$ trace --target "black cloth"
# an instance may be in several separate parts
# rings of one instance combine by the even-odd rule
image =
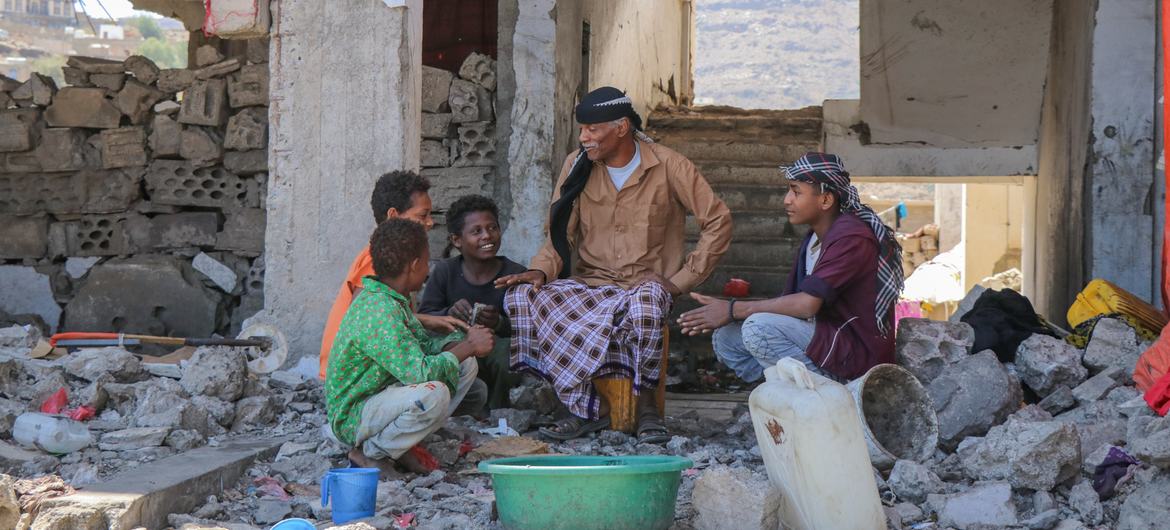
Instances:
[[[558,276],[559,280],[567,278],[571,275],[571,251],[568,239],[567,228],[574,204],[584,188],[591,173],[593,162],[587,158],[584,148],[580,150],[560,190],[561,195],[550,207],[549,235],[554,248],[563,263]],[[628,118],[636,131],[642,131],[642,121],[632,104],[632,100],[617,88],[605,86],[597,89],[587,94],[576,107],[575,116],[578,123],[585,124],[594,124],[612,121],[623,118]]]
[[[990,349],[994,351],[1001,362],[1014,362],[1017,347],[1032,334],[1055,336],[1055,333],[1042,322],[1028,299],[1014,290],[1006,289],[999,291],[989,289],[980,295],[971,310],[961,317],[961,321],[974,327],[975,340],[971,352],[975,353]]]
[[[473,304],[478,303],[489,305],[499,309],[501,320],[498,335],[510,335],[510,328],[503,310],[503,303],[505,291],[494,287],[494,280],[506,275],[515,274],[526,271],[526,267],[502,256],[496,257],[504,264],[492,281],[479,285],[470,283],[463,275],[463,256],[459,255],[437,263],[430,275],[420,303],[419,312],[432,315],[447,315],[452,305],[461,299],[466,299]]]

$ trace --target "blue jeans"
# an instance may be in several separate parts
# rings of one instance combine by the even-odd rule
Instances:
[[[763,313],[757,313],[740,322],[734,322],[713,332],[713,346],[716,355],[721,362],[735,371],[738,376],[749,383],[761,379],[765,368],[773,366],[782,358],[791,357],[802,362],[814,373],[826,375],[805,353],[814,333],[815,323],[786,315]]]

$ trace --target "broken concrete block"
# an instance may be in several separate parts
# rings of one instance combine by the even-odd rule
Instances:
[[[536,411],[507,408],[500,408],[498,409],[493,409],[490,414],[490,425],[497,425],[501,419],[505,420],[510,428],[520,433],[524,433],[530,430],[531,426],[537,415]]]
[[[1061,339],[1038,334],[1034,334],[1020,344],[1017,350],[1015,366],[1021,381],[1040,396],[1046,396],[1062,386],[1072,388],[1083,382],[1089,373],[1081,363],[1081,351]]]
[[[67,374],[89,381],[95,381],[104,376],[112,376],[116,382],[124,383],[138,381],[145,375],[141,362],[138,357],[122,348],[116,347],[105,348],[87,348],[78,350],[61,359],[61,364]]]
[[[897,460],[886,482],[892,492],[901,500],[919,504],[923,503],[928,495],[942,493],[945,489],[945,485],[936,474],[924,465],[908,460]]]
[[[169,204],[183,206],[205,206],[226,208],[242,206],[247,189],[244,182],[239,176],[222,168],[197,168],[187,161],[155,160],[148,168],[146,175],[147,188],[153,202],[160,204]]]
[[[692,498],[692,504],[697,513],[694,527],[715,530],[768,530],[780,528],[780,508],[783,502],[781,494],[762,473],[755,473],[745,468],[729,468],[720,466],[707,469],[695,482]]]
[[[195,62],[197,67],[202,67],[218,63],[224,60],[223,54],[214,46],[209,44],[205,44],[197,48],[195,56]]]
[[[114,105],[124,114],[130,118],[132,124],[138,125],[145,124],[151,115],[151,111],[154,105],[166,97],[165,93],[152,87],[135,80],[129,80],[113,99]]]
[[[477,85],[469,81],[457,79],[451,82],[448,101],[453,122],[458,123],[481,121],[480,114],[480,108],[479,93]]]
[[[228,83],[228,94],[231,107],[235,108],[267,105],[269,98],[269,71],[267,65],[246,65],[241,67],[239,71],[231,76]]]
[[[35,109],[12,109],[0,111],[0,151],[7,152],[27,151],[33,148],[38,140],[43,126],[39,123],[40,111]]]
[[[113,74],[122,73],[126,70],[122,61],[117,61],[92,57],[78,56],[70,56],[67,60],[67,66],[79,69],[90,74]]]
[[[246,108],[230,118],[228,122],[224,145],[227,149],[243,151],[263,149],[267,148],[268,132],[267,109],[262,107]]]
[[[1019,521],[1012,497],[1011,486],[1005,482],[984,482],[976,484],[964,492],[948,495],[933,494],[928,496],[928,505],[938,516],[938,524],[943,527],[967,528],[976,525],[993,525],[1006,526],[1014,525]]]
[[[227,118],[226,82],[221,79],[195,80],[185,92],[179,116],[179,123],[219,127],[223,125]]]
[[[3,156],[2,171],[6,173],[21,173],[25,174],[32,173],[39,173],[42,169],[34,151],[26,152],[0,153],[0,156]]]
[[[420,165],[423,167],[445,167],[450,165],[450,154],[448,149],[440,142],[432,140],[423,140],[420,145]]]
[[[42,131],[40,143],[37,147],[35,155],[43,171],[76,171],[86,167],[86,144],[88,137],[85,131],[73,128],[50,128]]]
[[[82,212],[96,214],[122,212],[126,210],[141,197],[141,185],[145,171],[142,167],[133,167],[106,171],[100,170],[84,170],[77,174],[84,184],[86,197]]]
[[[195,70],[195,75],[196,79],[205,79],[220,78],[239,70],[242,64],[239,58],[231,58],[215,64],[203,67]]]
[[[265,36],[246,40],[246,47],[245,56],[248,62],[254,64],[260,64],[267,63],[269,59],[269,38]]]
[[[1165,502],[1170,494],[1170,476],[1163,474],[1155,477],[1147,483],[1137,486],[1125,499],[1120,509],[1118,516],[1116,528],[1120,530],[1143,530],[1161,528],[1165,526],[1166,521],[1170,520],[1170,503]]]
[[[247,151],[227,151],[224,156],[224,167],[229,171],[241,175],[251,175],[268,171],[267,152],[266,148]]]
[[[988,288],[977,284],[969,291],[959,303],[955,312],[949,317],[948,321],[952,323],[960,323],[962,317],[973,308],[975,303],[978,299]]]
[[[256,508],[253,514],[253,518],[256,523],[267,526],[272,525],[288,517],[292,512],[292,503],[289,501],[284,501],[276,499],[262,499],[256,502]]]
[[[186,451],[201,446],[205,442],[205,438],[198,431],[194,430],[178,429],[180,430],[172,430],[165,439],[165,445],[173,448],[178,451]]]
[[[1170,468],[1170,421],[1165,417],[1137,417],[1130,420],[1130,426],[1128,436],[1128,448],[1133,456],[1144,462],[1158,467],[1164,470]]]
[[[78,127],[100,129],[110,129],[119,127],[122,114],[104,94],[105,91],[99,88],[87,88],[65,87],[55,97],[53,103],[45,112],[45,120],[50,127]]]
[[[12,99],[9,94],[0,92],[0,109],[5,109],[16,108],[17,104]]]
[[[1091,481],[1081,481],[1074,486],[1070,491],[1068,499],[1070,507],[1079,514],[1082,522],[1091,525],[1097,525],[1101,523],[1104,516],[1103,508],[1098,494],[1093,488]]]
[[[186,127],[180,134],[180,156],[189,161],[194,167],[205,167],[215,165],[222,161],[224,153],[223,140],[218,130],[205,127]]]
[[[65,83],[70,86],[79,87],[91,87],[93,86],[89,78],[89,74],[77,68],[69,67],[67,66],[62,68]]]
[[[160,71],[156,86],[162,91],[173,94],[187,90],[195,80],[195,75],[192,70],[184,69],[164,69]]]
[[[176,157],[180,155],[182,126],[172,118],[161,115],[156,115],[153,120],[149,140],[150,147],[154,157],[159,158]]]
[[[489,56],[482,54],[473,52],[466,58],[459,71],[459,76],[464,79],[478,84],[488,90],[493,91],[496,89],[496,61]]]
[[[153,85],[159,78],[160,70],[156,64],[150,59],[141,55],[134,55],[129,57],[123,62],[123,66],[126,71],[131,73],[138,81],[147,85]]]
[[[10,315],[39,315],[50,329],[56,329],[57,323],[61,317],[61,309],[53,297],[53,288],[49,283],[49,276],[40,273],[32,267],[14,266],[0,266],[0,292],[4,292],[4,296],[0,296],[0,310]]]
[[[156,447],[161,445],[171,429],[163,427],[139,427],[105,433],[101,438],[98,447],[104,451],[115,451],[141,449],[147,447]]]
[[[422,66],[422,112],[435,113],[446,112],[449,108],[449,100],[451,84],[454,79],[454,73],[445,70],[428,66]]]
[[[126,80],[126,75],[121,72],[116,74],[93,74],[89,76],[92,85],[104,89],[109,93],[115,93],[122,89]]]
[[[52,78],[39,73],[33,72],[30,76],[28,80],[10,94],[12,99],[16,101],[22,107],[33,105],[41,107],[45,107],[51,104],[52,100],[58,89],[55,82]]]
[[[153,107],[154,114],[167,116],[176,114],[181,110],[181,106],[179,103],[172,100],[164,100]]]
[[[420,171],[421,175],[428,178],[432,184],[430,194],[435,204],[437,209],[445,209],[460,197],[470,194],[484,194],[488,187],[492,169],[488,167],[465,167],[463,168],[446,168],[424,169]]]
[[[133,246],[139,249],[152,249],[156,250],[191,247],[210,246],[215,243],[219,222],[219,214],[215,212],[180,212],[180,213],[158,215],[151,219],[139,218],[130,223],[129,229]]]
[[[26,215],[45,213],[60,214],[74,214],[81,213],[84,202],[84,187],[76,173],[64,173],[32,175],[19,173],[0,172],[0,213]]]
[[[179,383],[189,394],[212,397],[229,402],[237,401],[243,394],[245,380],[247,376],[246,357],[241,349],[226,347],[200,347],[183,367],[183,377]]]
[[[945,367],[931,382],[927,388],[934,404],[939,426],[939,444],[945,448],[953,448],[967,436],[981,436],[993,426],[1002,422],[1019,407],[1022,400],[1022,392],[1018,380],[1007,371],[991,350],[971,355]]]
[[[432,113],[422,113],[422,119],[421,134],[423,138],[427,138],[441,140],[449,136],[452,122],[452,115],[449,113],[436,114]]]
[[[222,318],[222,295],[191,280],[195,275],[189,264],[171,256],[140,255],[130,258],[109,260],[93,267],[88,274],[88,279],[66,307],[65,329],[98,329],[158,335],[208,337],[217,330]]]
[[[130,250],[129,239],[126,229],[126,216],[122,214],[85,216],[75,221],[65,223],[66,250],[69,256],[112,256],[128,254]]]
[[[257,208],[242,208],[225,211],[225,220],[223,229],[216,237],[215,248],[237,252],[247,255],[258,255],[264,249],[264,236],[266,223],[265,210]]]
[[[1013,487],[1037,490],[1049,490],[1078,474],[1082,459],[1078,430],[1072,425],[1057,421],[1041,421],[1033,422],[1012,418],[1005,424],[993,427],[982,440],[958,452],[967,475],[980,480],[1007,480]]]
[[[940,374],[947,365],[961,360],[967,357],[974,342],[974,330],[968,324],[939,322],[926,319],[907,318],[901,320],[896,338],[896,352],[897,363],[915,375],[924,385],[929,383]]]
[[[1127,323],[1119,319],[1103,318],[1096,323],[1089,342],[1085,350],[1083,362],[1094,374],[1112,366],[1121,366],[1132,372],[1143,350],[1141,342],[1135,330]]]
[[[253,397],[246,397],[236,402],[234,421],[230,432],[239,432],[274,422],[277,414],[277,407],[272,396],[255,396]]]
[[[41,258],[45,256],[48,248],[48,218],[44,216],[14,216],[2,215],[0,219],[0,257],[7,259],[18,258]]]
[[[1109,373],[1101,372],[1072,389],[1072,393],[1074,397],[1081,404],[1093,402],[1103,398],[1113,389],[1118,386],[1118,383]]]
[[[206,254],[201,252],[193,260],[192,264],[194,269],[202,274],[212,281],[218,288],[226,293],[233,293],[236,289],[239,279],[235,272],[229,267]]]
[[[128,167],[145,166],[148,161],[146,150],[146,137],[145,130],[140,126],[104,130],[99,134],[102,144],[101,155],[103,168],[110,169]]]
[[[1059,386],[1041,400],[1038,405],[1046,411],[1054,415],[1059,414],[1076,406],[1076,400],[1070,388],[1066,386]]]
[[[496,144],[494,126],[493,122],[472,122],[461,124],[458,128],[459,146],[459,157],[453,165],[458,166],[494,166],[496,162]]]

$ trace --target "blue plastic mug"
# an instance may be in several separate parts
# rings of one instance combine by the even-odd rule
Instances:
[[[270,530],[316,530],[316,526],[308,520],[301,518],[291,518],[283,520],[272,526]]]
[[[336,524],[343,524],[350,521],[374,516],[379,472],[377,468],[346,468],[330,470],[321,480],[321,501],[322,507],[329,505],[332,497],[332,521]]]

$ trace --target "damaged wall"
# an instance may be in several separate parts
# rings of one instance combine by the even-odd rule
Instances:
[[[1,310],[10,314],[35,313],[53,328],[78,331],[116,331],[182,336],[226,335],[260,307],[265,198],[268,88],[267,39],[250,41],[242,56],[226,58],[210,47],[200,51],[198,69],[160,70],[145,57],[130,57],[124,62],[73,56],[63,70],[69,85],[58,89],[50,78],[36,74],[24,84],[0,78],[0,153],[0,258]]]
[[[1053,0],[994,0],[977,2],[921,0],[861,0],[861,118],[869,127],[873,142],[948,147],[1032,145],[1036,143],[1042,104]]]
[[[282,1],[273,1],[271,142],[270,151],[272,178],[268,191],[267,268],[265,279],[265,310],[288,336],[291,360],[317,353],[327,312],[354,256],[366,245],[375,223],[368,205],[374,183],[381,174],[396,169],[419,168],[421,106],[421,0],[408,0],[403,7],[388,7],[385,3],[354,0],[327,2]]]

